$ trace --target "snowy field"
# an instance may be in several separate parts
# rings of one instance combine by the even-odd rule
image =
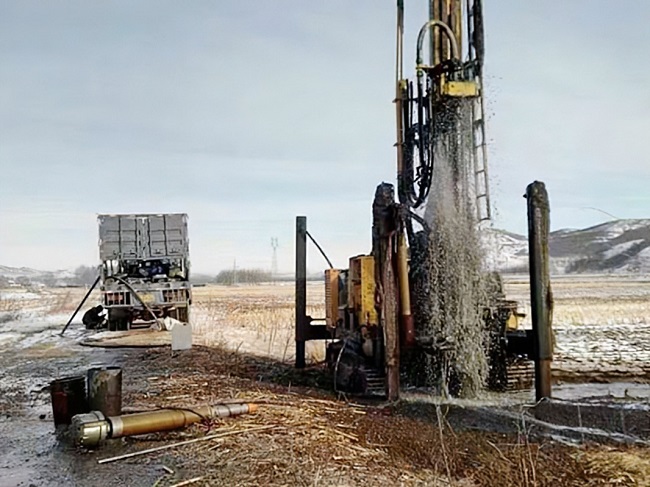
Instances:
[[[555,369],[568,381],[573,376],[589,377],[593,380],[624,379],[644,380],[650,377],[650,278],[642,276],[564,276],[551,279],[555,303],[554,324],[556,343]],[[278,284],[240,287],[208,286],[195,288],[191,320],[194,331],[194,343],[208,345],[218,344],[234,350],[272,357],[286,362],[294,359],[294,288],[292,284]],[[44,354],[61,353],[65,346],[93,334],[82,329],[80,312],[62,339],[59,333],[86,291],[80,288],[0,290],[0,349],[28,349]],[[508,298],[519,301],[523,312],[528,314],[522,326],[530,327],[529,287],[525,276],[506,276],[505,282]],[[308,283],[308,314],[315,318],[324,318],[324,291],[321,283]],[[308,344],[308,359],[314,362],[324,359],[324,343],[312,342]],[[99,295],[95,292],[82,311],[98,302]]]
[[[566,380],[577,380],[584,378],[595,381],[631,379],[646,381],[650,379],[650,276],[631,275],[627,276],[557,276],[550,278],[554,301],[553,322],[556,343],[554,369]],[[527,315],[523,323],[524,328],[530,328],[530,289],[526,276],[508,276],[505,281],[508,298],[519,301],[522,309]]]

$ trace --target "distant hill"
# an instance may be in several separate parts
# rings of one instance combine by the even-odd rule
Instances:
[[[43,271],[25,267],[18,268],[0,265],[0,287],[6,287],[17,286],[21,287],[40,286],[59,286],[82,285],[74,271],[67,270],[53,271]]]
[[[634,220],[616,220],[584,229],[566,229],[550,232],[549,247],[551,272],[556,274],[591,273],[650,273],[650,219],[638,219]],[[485,241],[490,265],[503,272],[526,272],[528,268],[528,246],[527,237],[496,229],[491,229],[486,232]]]
[[[630,219],[612,221],[584,229],[564,229],[555,231],[550,234],[550,265],[552,274],[597,273],[650,273],[650,219]],[[528,271],[528,246],[527,237],[499,229],[488,229],[484,233],[488,264],[493,268],[506,273],[524,273]],[[42,271],[24,267],[18,268],[0,265],[0,287],[17,286],[62,286],[87,284],[87,279],[80,279],[79,270]],[[213,276],[196,274],[193,278],[194,283],[212,282]],[[322,272],[309,276],[309,280],[322,280]],[[279,276],[278,280],[293,280],[293,275]]]

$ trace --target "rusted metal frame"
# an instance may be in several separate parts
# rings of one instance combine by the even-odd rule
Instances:
[[[295,271],[295,341],[296,345],[295,360],[295,368],[304,368],[306,364],[305,357],[305,344],[307,339],[306,320],[306,251],[307,225],[305,216],[296,216]]]

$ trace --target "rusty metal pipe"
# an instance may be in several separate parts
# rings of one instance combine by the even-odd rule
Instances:
[[[397,245],[397,268],[400,298],[400,316],[402,336],[401,340],[403,348],[410,348],[414,347],[416,342],[414,324],[411,308],[409,279],[408,270],[408,254],[406,238],[403,232],[399,233]]]
[[[79,446],[92,447],[97,445],[106,438],[115,438],[166,431],[181,428],[205,419],[211,419],[219,417],[226,417],[255,412],[258,408],[257,404],[241,403],[237,404],[222,404],[184,409],[164,409],[155,411],[108,417],[97,411],[73,417],[72,422],[74,440]]]
[[[112,366],[90,368],[87,373],[89,411],[100,411],[106,416],[118,416],[121,414],[122,398],[122,371],[120,367]]]

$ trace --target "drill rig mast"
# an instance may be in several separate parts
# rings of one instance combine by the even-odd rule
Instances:
[[[397,170],[398,196],[400,203],[415,210],[425,207],[431,187],[437,146],[444,143],[450,146],[454,184],[467,184],[461,178],[462,168],[458,167],[459,144],[465,142],[468,136],[472,141],[471,159],[476,207],[477,222],[485,221],[491,218],[483,111],[482,72],[484,54],[482,0],[430,0],[430,19],[421,28],[417,37],[416,58],[416,83],[403,78],[404,0],[399,0],[397,20],[396,103],[397,127]],[[425,62],[425,39],[428,33],[429,62]],[[470,114],[464,113],[460,105],[466,105],[470,104]],[[463,24],[467,25],[467,38],[463,39]],[[462,119],[469,114],[469,120]]]
[[[415,52],[415,81],[404,79],[403,72],[404,5],[399,0],[397,19],[396,105],[397,127],[397,195],[402,211],[402,232],[409,242],[409,272],[398,274],[402,301],[413,315],[406,317],[402,306],[401,324],[414,322],[409,335],[417,335],[418,346],[427,348],[428,358],[417,352],[406,355],[411,379],[419,383],[434,383],[447,392],[451,388],[460,389],[459,362],[464,354],[480,353],[476,330],[480,323],[477,313],[484,304],[479,296],[482,291],[474,281],[480,271],[477,226],[491,218],[483,110],[482,70],[484,50],[481,0],[429,0],[429,20],[419,29]],[[484,375],[485,364],[476,363],[478,367]],[[459,334],[459,328],[468,328],[468,333]],[[409,298],[414,298],[412,309]]]
[[[401,377],[416,385],[443,384],[444,393],[458,394],[461,389],[448,387],[451,382],[461,383],[469,357],[484,356],[483,371],[473,388],[487,386],[494,389],[527,386],[528,377],[508,376],[507,367],[514,357],[526,355],[530,341],[517,329],[517,303],[506,301],[497,278],[489,303],[478,296],[481,261],[471,244],[463,246],[466,240],[477,240],[476,228],[491,218],[487,166],[482,75],[484,53],[482,0],[429,0],[429,18],[419,30],[416,45],[415,82],[404,78],[404,1],[397,0],[396,114],[397,118],[397,191],[386,182],[378,186],[373,204],[372,253],[350,258],[349,269],[330,269],[325,272],[326,300],[326,326],[309,326],[311,318],[296,312],[297,364],[304,364],[304,340],[323,338],[324,333],[334,340],[327,346],[327,360],[334,377],[335,388],[351,392],[387,395],[392,401],[399,396]],[[305,239],[304,217],[298,217],[297,242]],[[449,339],[449,322],[454,322],[456,336]],[[464,269],[457,263],[468,256],[471,263]],[[462,338],[465,332],[475,334],[473,341]],[[460,296],[469,288],[470,300]],[[297,262],[304,261],[304,254],[297,255]],[[458,353],[469,344],[475,348]],[[429,368],[423,375],[422,364]],[[430,368],[441,370],[431,374]]]

